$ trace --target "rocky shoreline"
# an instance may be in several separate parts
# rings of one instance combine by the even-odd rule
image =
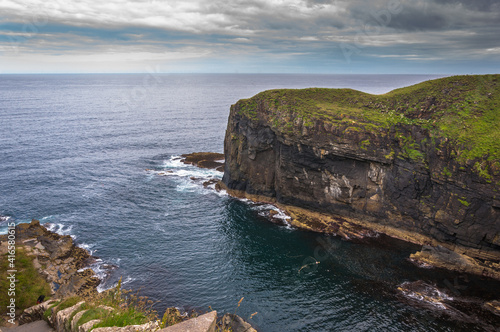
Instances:
[[[21,250],[33,258],[33,266],[45,279],[50,285],[51,294],[41,294],[50,299],[33,307],[25,308],[17,314],[18,319],[14,325],[30,324],[46,318],[50,324],[59,332],[71,331],[86,332],[101,320],[94,320],[77,327],[77,322],[89,308],[84,299],[99,299],[97,288],[101,281],[90,266],[99,259],[90,255],[88,251],[75,245],[71,236],[58,234],[50,231],[34,219],[29,223],[23,223],[15,226],[16,250]],[[257,332],[250,325],[237,315],[227,314],[219,318],[216,311],[205,313],[197,313],[193,312],[191,316],[181,314],[177,308],[168,308],[167,312],[171,325],[162,329],[160,320],[149,322],[145,324],[121,327],[109,327],[97,328],[92,331],[100,332],[133,332],[146,331],[179,332],[214,332],[215,328],[236,331]],[[83,300],[70,307],[58,312],[56,304],[76,297]],[[0,255],[5,255],[8,251],[8,235],[0,235]],[[115,309],[101,305],[100,308],[111,311]],[[215,161],[211,166],[219,167]],[[213,159],[221,157],[214,154]],[[50,312],[48,318],[43,316]]]
[[[33,264],[39,273],[45,277],[51,288],[53,294],[43,294],[47,296],[51,295],[56,298],[62,298],[77,295],[85,296],[97,293],[97,287],[100,282],[93,270],[88,267],[96,260],[86,250],[76,246],[70,235],[60,235],[50,231],[41,225],[39,221],[34,219],[28,224],[20,224],[16,226],[16,240],[17,248],[23,248],[27,254],[34,257]],[[7,235],[0,235],[0,254],[4,254],[7,250]]]

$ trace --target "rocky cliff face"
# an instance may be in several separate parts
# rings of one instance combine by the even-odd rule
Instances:
[[[228,189],[251,196],[332,216],[331,223],[347,218],[350,222],[418,243],[438,245],[480,260],[491,268],[500,260],[500,147],[499,143],[500,135],[500,75],[445,78],[394,91],[385,95],[375,96],[351,90],[316,89],[267,91],[232,105],[225,140],[225,171],[223,182]],[[321,227],[306,219],[294,221],[298,225],[333,233],[338,226],[322,223]]]

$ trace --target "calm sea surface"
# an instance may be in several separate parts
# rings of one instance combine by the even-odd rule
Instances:
[[[260,215],[265,207],[237,200],[203,187],[203,180],[222,177],[221,173],[183,165],[177,160],[180,154],[198,151],[223,152],[223,141],[230,105],[266,89],[318,87],[351,88],[377,94],[432,78],[428,76],[367,75],[233,75],[0,75],[0,213],[20,224],[37,218],[59,233],[73,235],[77,244],[88,249],[101,259],[94,267],[104,280],[101,288],[110,288],[121,276],[127,288],[139,289],[158,303],[155,307],[160,311],[171,305],[186,310],[208,310],[208,305],[220,312],[236,312],[245,318],[255,312],[259,312],[249,321],[262,331],[452,331],[476,328],[430,314],[437,308],[429,310],[413,306],[400,295],[396,288],[404,282],[422,279],[438,285],[455,276],[414,267],[405,258],[419,247],[381,237],[366,243],[354,243],[273,224]],[[311,264],[315,255],[320,258],[320,264]],[[237,310],[237,304],[242,296],[244,301]],[[0,231],[5,232],[5,222]]]

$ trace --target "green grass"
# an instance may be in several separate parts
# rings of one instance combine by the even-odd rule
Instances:
[[[102,308],[95,307],[87,310],[80,318],[77,323],[77,326],[80,326],[92,320],[98,319],[102,319],[108,315],[110,315],[108,311]]]
[[[56,306],[61,302],[59,301],[56,302],[51,304],[48,308],[44,313],[43,315],[43,319],[48,322],[49,318],[52,314],[52,308]]]
[[[57,305],[55,309],[55,313],[71,307],[75,305],[82,300],[81,298],[77,296],[75,296],[65,299]]]
[[[150,321],[146,315],[142,312],[137,310],[134,308],[128,308],[128,309],[115,312],[102,318],[101,322],[97,323],[93,328],[102,327],[109,327],[113,326],[122,327],[129,325],[139,325],[144,324]]]
[[[453,148],[453,158],[462,165],[471,160],[480,162],[474,168],[477,173],[488,180],[492,173],[491,167],[481,161],[495,162],[500,159],[500,75],[474,75],[472,76],[455,76],[429,81],[395,90],[382,95],[373,95],[350,89],[327,89],[321,88],[299,89],[284,89],[264,91],[249,99],[240,100],[235,106],[241,116],[245,116],[254,121],[261,120],[269,123],[275,132],[290,135],[301,135],[301,125],[310,128],[318,124],[317,129],[322,130],[321,124],[328,124],[345,132],[362,132],[368,135],[382,136],[389,132],[415,126],[423,133],[427,133],[428,144],[434,144],[439,148],[434,138],[440,138],[447,141]],[[407,137],[403,150],[405,154],[401,157],[417,161],[424,161],[426,156],[420,147],[410,145],[422,143]],[[368,148],[366,144],[359,142],[360,149]]]
[[[41,295],[45,295],[47,301],[51,292],[49,284],[46,281],[37,271],[33,265],[33,257],[26,254],[23,248],[16,247],[15,264],[17,282],[16,283],[16,295],[15,293],[17,317],[25,308],[35,305],[37,298]],[[6,307],[10,302],[10,296],[8,296],[8,292],[10,281],[7,279],[9,267],[8,255],[2,255],[0,263],[0,312],[2,319],[6,319]]]

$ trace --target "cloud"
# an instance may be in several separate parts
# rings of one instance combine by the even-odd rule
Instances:
[[[35,61],[35,55],[49,63],[53,57],[70,59],[75,63],[87,56],[94,61],[101,55],[103,60],[121,62],[125,71],[127,61],[164,63],[171,67],[178,59],[177,54],[186,54],[189,59],[200,59],[200,67],[205,63],[230,63],[234,66],[250,62],[264,71],[273,71],[276,65],[265,59],[281,59],[302,70],[344,70],[349,63],[367,64],[371,62],[385,66],[384,61],[444,61],[449,58],[468,62],[472,67],[476,61],[495,61],[500,45],[497,37],[500,29],[500,2],[492,0],[307,0],[215,0],[211,1],[191,0],[176,1],[142,0],[80,0],[55,1],[27,0],[22,2],[11,0],[0,0],[0,70],[9,66],[13,54],[28,55],[29,61]],[[353,52],[348,62],[341,46],[348,45]]]

